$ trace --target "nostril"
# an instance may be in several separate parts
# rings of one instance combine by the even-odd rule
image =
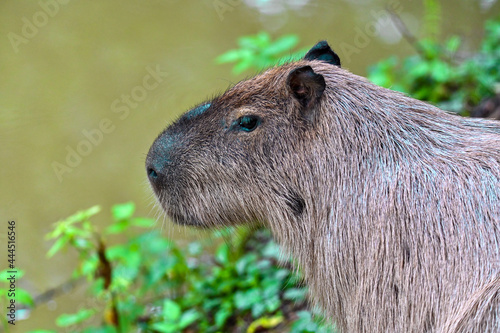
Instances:
[[[155,169],[154,171],[154,168],[151,168],[151,167],[147,169],[148,177],[151,179],[157,179],[158,177],[158,175]]]
[[[150,148],[145,161],[145,170],[148,178],[152,185],[159,186],[163,183],[172,166],[171,154],[173,150],[173,147],[175,142],[171,135],[167,133],[162,133],[155,141]]]

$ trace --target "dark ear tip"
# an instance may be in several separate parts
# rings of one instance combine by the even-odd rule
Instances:
[[[336,66],[341,67],[340,59],[336,53],[332,50],[328,43],[323,39],[310,49],[304,57],[305,60],[317,60],[324,61],[331,64]]]
[[[323,41],[319,41],[314,47],[313,45],[313,49],[331,49],[329,45],[326,40],[321,40]]]

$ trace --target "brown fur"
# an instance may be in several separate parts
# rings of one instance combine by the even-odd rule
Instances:
[[[499,294],[500,281],[500,122],[462,118],[396,92],[376,86],[361,77],[322,61],[303,60],[271,69],[247,81],[242,81],[212,101],[207,110],[182,117],[159,136],[148,153],[147,166],[153,187],[165,211],[178,223],[202,226],[211,226],[260,222],[269,227],[278,241],[296,257],[310,287],[312,300],[319,304],[342,332],[500,332]],[[293,70],[307,66],[324,78],[327,87],[315,105],[303,107],[292,93],[288,79]],[[262,123],[252,132],[236,131],[231,126],[237,118],[248,114],[260,116]]]

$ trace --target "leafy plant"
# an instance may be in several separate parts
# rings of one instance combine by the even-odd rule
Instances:
[[[79,261],[74,273],[74,278],[86,277],[92,298],[96,298],[101,309],[94,307],[80,309],[77,313],[60,315],[55,322],[57,326],[70,328],[72,332],[127,332],[139,329],[148,332],[216,332],[242,330],[253,332],[289,326],[294,312],[305,311],[307,305],[305,299],[306,290],[288,262],[279,266],[280,251],[267,230],[251,230],[247,228],[230,228],[220,230],[214,233],[215,240],[227,240],[218,245],[212,255],[209,250],[214,239],[190,243],[184,251],[173,242],[163,237],[155,229],[137,233],[137,228],[149,228],[155,223],[150,219],[133,216],[135,208],[133,202],[112,206],[112,224],[101,233],[90,220],[101,211],[98,206],[91,207],[54,224],[54,229],[46,236],[55,241],[47,254],[51,257],[69,248],[75,249],[79,254]],[[109,239],[117,234],[126,236],[126,242],[110,245]],[[324,333],[328,329],[311,319],[310,328],[317,324]],[[97,316],[101,316],[101,325],[91,326]],[[308,332],[297,326],[292,332]]]
[[[298,44],[299,38],[295,35],[285,35],[272,42],[270,35],[266,32],[260,32],[254,35],[239,37],[238,42],[239,49],[230,50],[216,58],[216,62],[220,64],[233,62],[237,63],[233,67],[233,73],[239,74],[249,69],[261,70],[280,63],[286,60],[297,60],[307,52],[308,48],[291,53],[291,51]]]
[[[152,324],[151,328],[159,332],[166,333],[171,333],[180,332],[190,325],[198,319],[200,315],[196,309],[192,309],[188,310],[183,313],[180,305],[173,301],[169,299],[165,299],[163,304],[162,317],[163,321]]]
[[[0,271],[0,305],[2,308],[4,314],[1,320],[4,331],[8,332],[11,325],[7,322],[14,319],[8,315],[10,315],[11,300],[15,300],[15,310],[19,317],[19,313],[25,310],[19,309],[23,306],[30,308],[34,307],[34,303],[30,294],[25,289],[18,287],[18,282],[24,275],[24,271],[20,269],[16,268],[14,269],[7,269]],[[16,288],[11,288],[11,282],[14,282]],[[12,275],[14,275],[15,281],[11,280]],[[16,271],[15,275],[10,271]]]
[[[500,69],[498,65],[500,61],[500,20],[486,21],[485,28],[485,35],[478,53],[470,56],[462,60],[459,52],[461,41],[460,37],[454,36],[441,43],[430,38],[419,41],[416,47],[421,53],[402,59],[391,57],[378,63],[369,69],[369,79],[379,85],[407,93],[416,98],[429,101],[436,104],[442,108],[465,115],[484,98],[494,95],[500,80]]]
[[[291,328],[290,333],[327,333],[332,332],[330,327],[324,325],[321,321],[321,317],[317,316],[315,317],[311,312],[307,311],[301,311],[297,313],[298,318],[293,324]]]

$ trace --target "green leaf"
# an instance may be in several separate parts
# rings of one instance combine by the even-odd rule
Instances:
[[[253,63],[253,61],[251,57],[243,59],[241,61],[234,66],[232,70],[234,74],[240,74],[246,70],[252,67]]]
[[[58,222],[54,224],[54,230],[50,232],[45,235],[45,239],[51,239],[59,237],[61,235],[62,235],[66,228],[66,223],[60,222]]]
[[[97,205],[84,210],[78,212],[65,219],[64,222],[69,223],[67,224],[72,224],[86,220],[88,220],[91,216],[95,215],[100,212],[101,208]]]
[[[217,289],[218,292],[223,294],[231,292],[237,281],[236,281],[230,277],[229,278],[229,279],[222,281],[218,284]]]
[[[111,246],[106,249],[106,256],[108,260],[115,261],[119,261],[123,259],[125,260],[128,255],[130,252],[130,247],[126,244],[119,244],[117,245]]]
[[[195,241],[188,243],[188,253],[191,255],[198,255],[202,253],[203,248],[200,242],[196,241]]]
[[[18,303],[30,306],[30,307],[34,307],[34,302],[32,297],[25,289],[19,288],[17,288],[15,294],[15,298]]]
[[[260,31],[255,37],[255,40],[258,46],[261,48],[267,47],[271,42],[271,38],[268,32],[264,31]]]
[[[156,331],[164,333],[178,333],[178,326],[177,324],[169,323],[161,322],[163,323],[156,323],[152,325],[148,326],[150,327]]]
[[[260,294],[260,290],[256,289],[251,289],[249,290],[244,292],[240,291],[236,292],[234,296],[235,305],[238,309],[243,310],[250,309],[253,305],[258,303],[262,301],[262,298]]]
[[[424,52],[426,60],[432,60],[437,58],[439,54],[439,48],[436,42],[433,41],[428,39],[424,39],[419,42],[419,43],[421,47]]]
[[[274,275],[275,279],[281,281],[286,278],[291,274],[290,270],[289,270],[285,268],[280,268],[282,269],[277,270]]]
[[[446,49],[449,53],[454,54],[457,52],[459,47],[461,43],[461,41],[460,37],[457,36],[453,36],[447,40],[446,45]]]
[[[269,44],[271,39],[268,33],[263,31],[255,35],[245,36],[238,38],[238,45],[243,49],[261,49],[267,47]]]
[[[180,317],[181,313],[181,309],[179,305],[173,301],[168,299],[166,299],[163,304],[163,316],[165,320],[169,322],[173,322],[177,321]]]
[[[46,239],[56,238],[67,233],[68,228],[73,224],[84,221],[88,220],[92,216],[100,212],[100,206],[94,206],[85,210],[79,211],[65,219],[54,223],[54,230],[46,235]],[[75,229],[73,226],[73,230]]]
[[[237,309],[241,310],[245,310],[250,308],[252,304],[249,302],[248,301],[243,291],[237,291],[234,295],[234,302]]]
[[[89,327],[78,333],[118,333],[117,329],[113,326],[107,325],[106,326],[94,327]]]
[[[283,298],[287,300],[298,301],[303,301],[305,298],[307,294],[307,289],[305,288],[290,288],[285,291],[283,295]]]
[[[114,223],[106,229],[106,232],[109,234],[114,234],[121,233],[127,229],[130,225],[130,221],[126,219],[122,219]]]
[[[82,221],[87,220],[92,216],[95,215],[100,212],[101,208],[98,204],[87,209],[80,211],[79,211],[73,215],[72,215],[65,220],[71,224]]]
[[[149,218],[140,217],[136,217],[131,219],[131,224],[137,227],[148,228],[155,226],[156,222],[156,220]]]
[[[179,328],[183,329],[187,327],[197,320],[200,316],[200,314],[194,309],[190,309],[182,314],[178,324]]]
[[[273,241],[272,240],[268,242],[263,250],[263,255],[269,258],[280,259],[281,255],[281,250],[277,244]]]
[[[14,273],[8,273],[8,271],[14,271],[10,269],[5,269],[1,271],[0,272],[0,282],[4,283],[8,283],[10,281],[5,281]],[[16,279],[20,279],[25,273],[24,271],[20,269],[13,270],[16,271],[15,277]]]
[[[270,55],[275,55],[279,54],[283,52],[290,52],[293,47],[295,47],[298,42],[299,38],[295,35],[287,35],[280,38],[263,50],[263,54]]]
[[[433,78],[437,81],[440,82],[445,82],[449,79],[450,75],[450,69],[447,63],[446,63],[442,61],[436,61],[432,62],[432,70],[431,68]]]
[[[276,60],[276,59],[271,58],[270,56],[266,56],[265,54],[261,54],[257,56],[256,56],[253,61],[253,65],[259,70],[264,69],[268,67],[270,67],[275,64]]]
[[[49,258],[56,254],[58,252],[69,242],[69,238],[64,236],[60,238],[56,240],[56,241],[52,246],[47,253],[47,257]]]
[[[293,333],[316,332],[318,327],[316,323],[314,323],[311,313],[307,311],[298,311],[297,314],[298,318],[292,326],[291,332]]]
[[[118,204],[113,206],[111,210],[113,218],[118,221],[121,220],[131,218],[135,210],[135,204],[132,202],[126,202],[128,203]]]
[[[93,277],[97,269],[98,269],[99,264],[99,260],[97,256],[98,255],[94,255],[89,257],[81,263],[80,270],[81,275],[94,278]]]
[[[265,307],[267,312],[272,313],[279,309],[281,305],[281,301],[278,295],[275,296],[265,301]]]
[[[219,246],[216,252],[215,257],[216,261],[223,265],[227,264],[229,261],[229,245],[224,243]]]
[[[416,66],[412,68],[408,74],[413,77],[420,77],[425,76],[429,74],[431,68],[430,63],[425,61],[420,61]]]
[[[264,303],[260,302],[252,305],[252,315],[254,318],[258,318],[259,317],[265,313],[266,307]]]
[[[77,324],[86,320],[90,318],[95,314],[96,310],[90,309],[81,309],[81,310],[74,314],[63,314],[59,316],[56,320],[56,325],[61,327],[65,327]]]
[[[215,229],[213,232],[214,237],[221,238],[225,238],[230,237],[233,235],[234,231],[234,227],[226,227],[219,229]]]
[[[244,53],[242,50],[234,49],[226,52],[219,56],[215,58],[216,63],[220,64],[224,63],[233,62],[237,61],[243,57]]]
[[[31,331],[27,332],[29,333],[57,333],[56,331],[50,330],[33,330]]]
[[[264,288],[262,292],[262,297],[265,298],[271,298],[280,293],[281,289],[281,280],[268,279],[267,279],[264,284],[263,282]]]
[[[215,317],[215,323],[218,328],[222,328],[225,324],[227,320],[231,315],[232,314],[230,310],[223,307],[216,312]]]
[[[267,259],[262,259],[264,260],[261,260],[255,265],[257,269],[261,271],[266,269],[272,266],[272,265],[271,261]]]
[[[94,244],[88,239],[91,235],[92,234],[87,234],[82,237],[86,237],[84,238],[80,238],[81,236],[73,240],[73,246],[79,250],[84,250],[88,251],[93,249],[94,248]]]
[[[254,253],[250,253],[243,256],[237,261],[235,266],[236,270],[239,275],[243,275],[248,266],[255,263],[257,259],[257,255]]]
[[[292,50],[298,42],[298,37],[295,35],[285,35],[272,42],[270,35],[264,31],[255,35],[243,36],[238,39],[237,43],[239,48],[230,50],[219,56],[214,60],[218,63],[235,62],[232,70],[235,75],[251,68],[261,70],[274,65],[280,62],[280,57],[284,57],[297,59],[302,57],[308,49],[301,50],[298,52],[293,53]]]

